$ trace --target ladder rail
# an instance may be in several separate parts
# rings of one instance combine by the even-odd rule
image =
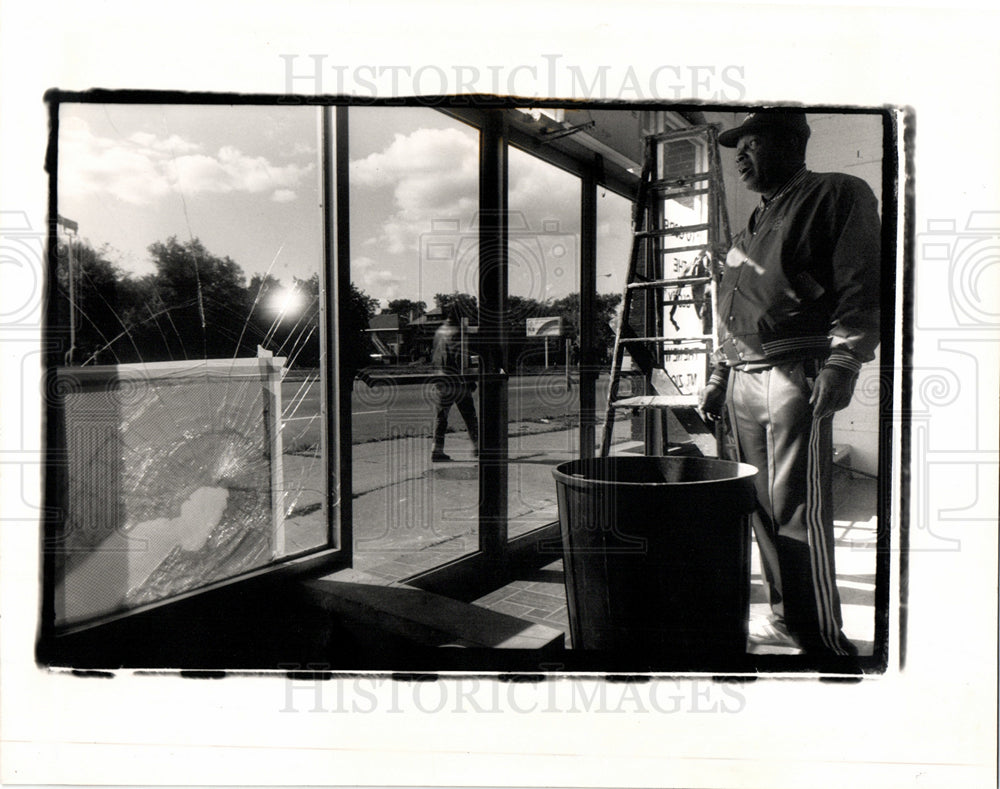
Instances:
[[[653,411],[697,404],[697,395],[685,394],[668,368],[668,359],[680,354],[704,354],[706,378],[712,355],[718,344],[717,283],[720,265],[732,243],[718,145],[718,125],[709,124],[645,136],[643,167],[632,218],[633,232],[620,317],[613,350],[601,452],[603,458],[610,453],[616,411],[646,409]],[[691,140],[705,150],[704,166],[678,176],[666,175],[667,162],[659,160],[667,144]],[[670,319],[677,329],[673,310],[682,305],[699,305],[710,312],[701,315],[701,332],[682,336],[666,334],[666,307],[671,306]],[[665,209],[669,201],[693,200],[706,220],[692,224],[668,226]],[[626,350],[632,359],[645,393],[619,397]],[[673,277],[662,271],[667,255],[698,251],[699,255],[681,272],[675,266]],[[643,296],[644,330],[638,334],[632,326],[634,299]],[[675,247],[666,246],[669,240],[704,233],[706,241]],[[640,257],[644,262],[642,276],[638,272]],[[691,288],[690,296],[681,292],[684,287]],[[651,434],[647,433],[647,452]]]

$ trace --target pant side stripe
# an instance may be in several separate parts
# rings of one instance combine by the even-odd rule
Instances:
[[[832,571],[832,566],[823,529],[821,454],[822,450],[822,419],[814,419],[810,433],[807,478],[807,531],[813,575],[813,581],[821,636],[827,647],[841,654],[847,654],[841,645],[841,630],[835,614]]]
[[[807,473],[806,520],[809,551],[820,635],[827,647],[832,647],[829,643],[827,613],[824,598],[824,594],[815,528],[818,519],[816,511],[819,497],[817,487],[817,461],[818,437],[817,424],[814,420],[810,434]]]

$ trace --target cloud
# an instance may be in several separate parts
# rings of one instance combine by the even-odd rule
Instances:
[[[137,142],[123,145],[109,139],[92,136],[88,124],[81,120],[69,118],[62,124],[60,137],[59,186],[61,195],[70,196],[111,193],[130,203],[146,203],[169,192],[170,186],[169,180],[150,156],[150,148]]]
[[[374,153],[363,159],[352,162],[352,179],[356,183],[368,186],[380,186],[439,178],[442,174],[455,172],[457,168],[474,179],[477,171],[478,148],[474,136],[455,129],[424,129],[416,130],[408,135],[396,134],[392,143],[382,152]]]
[[[366,290],[375,295],[382,301],[387,302],[398,297],[400,293],[401,286],[405,284],[405,279],[387,269],[382,269],[365,272],[362,279]]]
[[[351,259],[351,279],[366,292],[379,298],[383,304],[399,295],[401,285],[405,284],[405,278],[397,273],[385,268],[378,268],[377,262],[370,257],[358,256]]]
[[[434,219],[460,219],[467,223],[474,217],[478,200],[478,146],[475,136],[455,129],[419,129],[407,135],[398,134],[386,149],[351,163],[351,185],[364,190],[392,189],[393,209],[380,228],[377,246],[392,255],[418,249],[419,236],[430,231]],[[372,238],[360,242],[370,246]]]
[[[354,247],[378,262],[361,269],[355,261],[354,278],[367,291],[389,299],[398,296],[427,299],[429,294],[454,291],[477,292],[476,270],[479,148],[476,136],[458,129],[422,129],[397,135],[384,149],[351,163],[352,211],[366,218],[367,234],[351,240]],[[511,292],[545,299],[577,288],[576,259],[579,247],[580,217],[580,179],[526,154],[512,151],[509,168],[511,221]]]
[[[214,154],[200,152],[201,146],[175,135],[166,138],[140,131],[123,140],[100,137],[92,133],[87,122],[70,117],[62,127],[60,142],[60,190],[65,196],[80,197],[97,194],[109,194],[131,204],[148,204],[171,193],[184,195],[240,193],[259,194],[271,191],[274,202],[287,202],[296,198],[293,188],[314,169],[314,165],[277,165],[260,156],[250,156],[231,146],[224,146]]]
[[[377,237],[360,240],[359,244],[395,255],[417,249],[420,236],[432,232],[435,220],[460,221],[463,233],[471,228],[478,205],[478,145],[474,136],[455,129],[418,129],[407,135],[397,134],[386,149],[351,163],[351,187],[369,191],[369,195],[361,194],[354,204],[377,207],[376,191],[390,189],[394,206],[382,222]],[[579,228],[579,181],[554,167],[526,155],[512,157],[510,192],[510,208],[525,215],[529,230],[541,230],[544,219],[547,227],[576,233]]]
[[[196,143],[187,141],[177,135],[172,135],[168,138],[162,139],[151,133],[145,132],[136,132],[127,139],[140,147],[154,151],[176,155],[190,153],[200,150],[201,146]]]
[[[521,228],[536,231],[579,233],[580,224],[580,180],[540,160],[522,153],[513,152],[510,160],[508,200],[510,210],[521,215],[511,220],[513,230],[517,221]]]

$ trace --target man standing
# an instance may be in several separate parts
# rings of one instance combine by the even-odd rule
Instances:
[[[437,410],[432,455],[432,462],[444,462],[452,460],[443,450],[451,406],[456,405],[465,423],[473,448],[473,454],[478,457],[478,422],[472,395],[475,389],[475,383],[467,381],[464,375],[465,362],[460,333],[461,312],[457,303],[453,303],[445,310],[445,320],[435,333],[432,349],[432,361],[437,373],[433,386],[432,397]]]
[[[832,502],[832,416],[850,402],[862,362],[873,359],[878,340],[880,266],[880,228],[875,195],[863,180],[839,173],[816,174],[805,169],[805,153],[810,131],[803,112],[764,111],[750,114],[740,126],[719,135],[720,145],[736,149],[736,168],[743,185],[762,196],[745,229],[734,238],[719,290],[720,345],[716,367],[700,397],[702,413],[714,420],[728,404],[740,459],[761,469],[756,479],[757,507],[752,517],[771,613],[769,620],[750,622],[750,642],[796,644],[808,655],[852,655],[858,650],[844,636],[835,574]]]

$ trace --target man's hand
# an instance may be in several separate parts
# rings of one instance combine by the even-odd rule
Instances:
[[[699,401],[698,412],[706,422],[713,422],[721,417],[723,408],[726,400],[726,390],[721,386],[710,384],[699,392]]]
[[[823,418],[847,407],[851,400],[857,379],[856,375],[845,369],[833,366],[822,368],[817,376],[809,403],[813,406],[814,417]]]

